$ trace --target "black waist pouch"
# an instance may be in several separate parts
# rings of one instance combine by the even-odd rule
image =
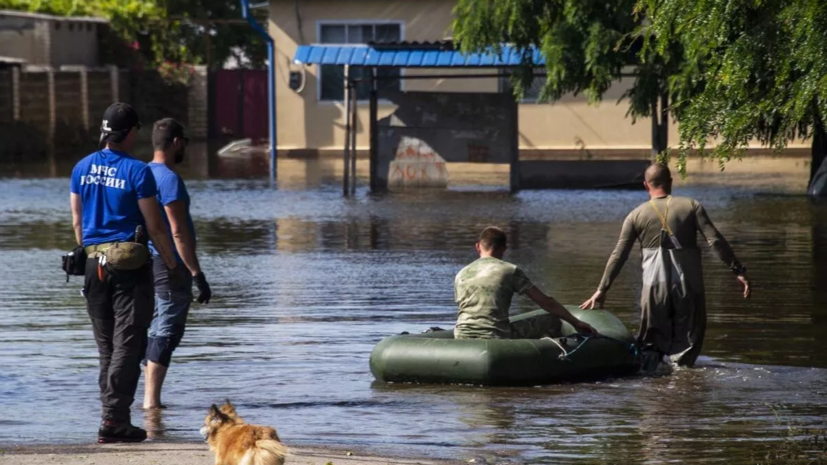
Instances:
[[[70,252],[62,256],[62,268],[67,277],[67,283],[69,280],[69,276],[81,276],[85,275],[85,272],[87,257],[85,250],[83,246],[78,246]]]

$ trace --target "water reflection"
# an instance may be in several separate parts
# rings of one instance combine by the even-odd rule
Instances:
[[[824,425],[827,369],[827,287],[827,207],[792,195],[760,195],[746,187],[686,184],[679,190],[702,201],[752,273],[757,292],[750,302],[738,298],[738,286],[727,269],[704,252],[710,319],[701,367],[661,378],[633,378],[599,383],[511,389],[461,387],[375,385],[366,365],[372,345],[388,334],[451,325],[456,314],[451,287],[454,274],[474,258],[473,243],[480,228],[493,223],[504,227],[510,235],[509,259],[522,265],[536,283],[566,303],[580,302],[591,294],[618,234],[623,216],[643,200],[641,192],[566,191],[526,192],[513,196],[501,191],[466,189],[370,195],[362,187],[355,198],[342,200],[335,166],[326,160],[283,162],[277,190],[258,176],[267,159],[258,169],[248,160],[210,162],[191,166],[187,174],[202,259],[217,297],[207,306],[193,306],[188,331],[164,386],[168,411],[132,413],[161,440],[194,440],[209,404],[231,398],[250,422],[273,424],[288,444],[363,445],[373,449],[502,463],[558,463],[585,459],[591,462],[746,461],[762,441],[776,442],[785,436],[766,404],[781,405],[783,417],[806,425]],[[66,178],[0,178],[0,395],[5,415],[0,421],[0,442],[89,442],[97,426],[96,353],[77,278],[67,284],[58,267],[59,255],[72,246]],[[636,325],[640,282],[638,257],[634,257],[612,289],[608,304],[631,328]],[[236,179],[212,179],[213,169],[232,174]],[[524,299],[515,300],[515,312],[533,308]],[[42,406],[45,415],[31,416],[31,405]]]

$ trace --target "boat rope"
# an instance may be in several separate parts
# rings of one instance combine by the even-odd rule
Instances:
[[[569,357],[580,349],[586,342],[592,338],[592,336],[582,336],[583,340],[580,344],[571,351],[567,351],[565,347],[556,340],[556,339],[548,337],[540,338],[543,340],[549,340],[559,347],[561,351],[561,353],[558,357],[560,360],[571,361]]]
[[[629,347],[630,352],[633,353],[635,358],[637,358],[639,354],[638,348],[636,344],[625,341],[612,337],[600,334],[595,336],[589,335],[583,335],[578,333],[573,336],[583,339],[582,342],[569,352],[563,345],[559,343],[557,339],[548,337],[540,338],[543,340],[549,340],[559,347],[562,353],[557,357],[561,360],[571,361],[570,356],[572,355],[585,345],[586,342],[593,338],[604,338],[618,342]]]

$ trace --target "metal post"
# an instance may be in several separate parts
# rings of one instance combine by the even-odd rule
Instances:
[[[373,67],[371,70],[370,83],[369,124],[369,137],[370,141],[369,158],[369,174],[370,192],[377,192],[378,149],[377,144],[378,141],[377,136],[378,105],[377,98],[377,83],[375,77],[376,71]]]
[[[250,25],[267,43],[268,69],[268,104],[269,126],[270,152],[270,177],[271,183],[277,179],[277,157],[276,110],[275,101],[276,97],[275,82],[275,49],[274,39],[266,32],[261,27],[250,15],[248,0],[240,0],[242,11],[242,16]]]
[[[358,100],[358,94],[356,86],[354,85],[352,90],[351,101],[351,124],[350,126],[351,130],[350,134],[351,138],[351,176],[350,191],[352,195],[355,195],[357,180],[356,171],[357,149],[357,136],[358,120],[357,116]]]
[[[349,165],[350,147],[351,143],[350,138],[350,124],[351,120],[350,109],[351,103],[349,73],[349,65],[344,65],[344,111],[345,129],[343,161],[344,161],[343,182],[343,195],[348,197],[349,189]]]

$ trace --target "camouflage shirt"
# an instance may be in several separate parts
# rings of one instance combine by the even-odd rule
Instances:
[[[522,270],[515,265],[495,258],[488,257],[478,259],[461,270],[455,278],[455,300],[458,305],[458,320],[455,329],[455,338],[510,338],[509,309],[514,292],[521,294],[533,287],[532,283]]]

